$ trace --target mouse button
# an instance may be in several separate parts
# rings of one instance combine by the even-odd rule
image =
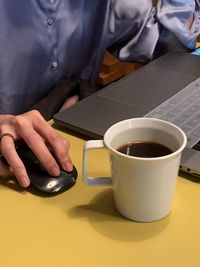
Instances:
[[[42,175],[50,176],[48,175],[50,175],[47,170],[42,166],[44,165],[40,165],[42,164],[38,161],[35,167],[37,170],[37,172],[41,174]]]
[[[32,151],[24,150],[20,150],[18,154],[25,166],[28,171],[28,169],[36,173],[40,173],[44,175],[48,175],[48,173],[47,171],[41,164]]]
[[[27,164],[30,165],[34,165],[38,164],[38,161],[33,152],[32,152],[28,150],[23,149],[19,149],[17,152],[19,156],[25,165]]]
[[[36,172],[35,173],[35,169],[31,170],[29,170],[31,169],[27,170],[28,176],[30,180],[31,183],[37,187],[39,186],[40,187],[44,185],[45,183],[46,185],[45,179],[46,181],[50,178],[40,173]]]
[[[78,174],[76,167],[73,165],[73,170],[71,172],[63,172],[64,173],[68,175],[68,177],[73,177],[76,181]],[[62,172],[62,171],[61,172]]]
[[[71,184],[76,182],[76,178],[72,173],[68,173],[61,170],[58,180],[59,178],[60,182],[60,183],[64,184],[62,185],[67,184]]]

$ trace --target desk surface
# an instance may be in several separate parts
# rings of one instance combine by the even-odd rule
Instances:
[[[71,144],[71,155],[79,173],[77,184],[70,190],[58,196],[47,198],[35,195],[29,192],[22,192],[13,184],[1,179],[0,190],[0,263],[2,267],[37,267],[62,267],[66,266],[75,267],[108,267],[134,266],[141,267],[174,266],[189,267],[200,266],[199,246],[200,242],[200,184],[178,177],[177,189],[173,209],[169,216],[157,222],[151,223],[136,223],[123,218],[119,215],[114,206],[112,192],[109,187],[90,187],[83,184],[81,171],[82,159],[82,151],[84,140],[65,134]],[[96,175],[100,174],[109,175],[109,170],[106,151],[96,151],[95,155],[90,153],[89,164],[91,166],[90,175]]]

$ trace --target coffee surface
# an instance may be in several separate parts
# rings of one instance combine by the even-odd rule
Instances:
[[[172,150],[167,147],[164,145],[155,142],[151,142],[145,141],[147,142],[136,142],[128,143],[117,148],[117,152],[118,151],[124,154],[131,156],[147,158],[151,158],[165,156],[172,153]]]

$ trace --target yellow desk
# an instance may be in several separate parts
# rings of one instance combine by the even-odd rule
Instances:
[[[50,198],[38,196],[28,192],[23,192],[13,185],[1,182],[0,189],[0,266],[5,267],[90,267],[123,267],[127,266],[148,267],[196,267],[200,266],[200,184],[182,178],[178,178],[177,190],[175,198],[173,210],[169,216],[160,221],[152,223],[138,223],[127,220],[120,216],[114,207],[111,189],[107,187],[90,187],[83,184],[81,171],[82,157],[82,149],[84,141],[78,138],[65,134],[71,143],[71,155],[79,173],[79,177],[76,186],[63,194]],[[94,159],[88,159],[93,170],[92,176],[102,173],[109,175],[109,169],[105,159],[107,155],[105,151],[98,151]]]

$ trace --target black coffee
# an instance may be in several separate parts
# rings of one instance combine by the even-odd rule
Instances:
[[[138,157],[151,158],[165,156],[173,152],[172,151],[172,150],[165,146],[161,144],[154,142],[150,142],[146,141],[148,142],[136,142],[128,143],[119,147],[117,150],[122,153],[128,155]]]

